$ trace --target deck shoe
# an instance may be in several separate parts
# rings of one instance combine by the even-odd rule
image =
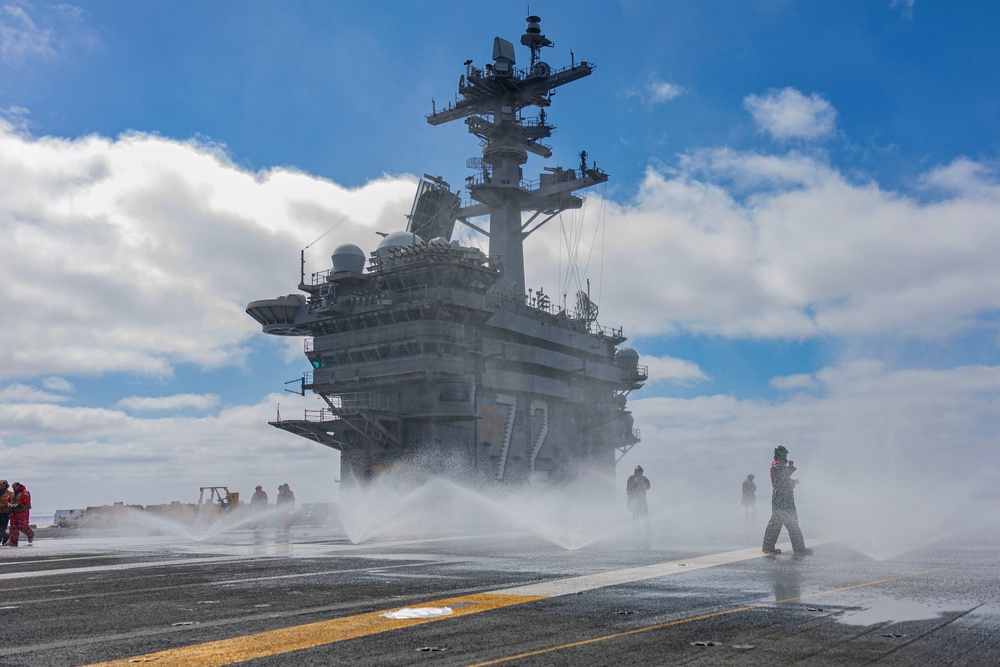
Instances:
[[[779,555],[782,553],[780,549],[774,548],[776,549],[768,549],[764,548],[766,549],[762,549],[762,552],[767,555]]]
[[[32,536],[28,538],[28,544],[32,544],[33,542],[33,536]]]

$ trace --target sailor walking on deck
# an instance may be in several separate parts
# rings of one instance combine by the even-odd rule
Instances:
[[[765,554],[772,555],[780,554],[782,550],[775,548],[782,526],[786,527],[796,556],[812,554],[812,550],[805,547],[803,535],[799,527],[797,513],[794,500],[794,488],[798,481],[791,478],[796,469],[794,462],[787,459],[788,451],[784,446],[778,446],[774,451],[774,459],[771,464],[770,473],[772,484],[772,515],[765,531],[762,550]]]
[[[632,513],[638,539],[643,547],[648,548],[650,544],[651,531],[649,520],[646,493],[650,486],[650,480],[642,474],[644,469],[640,466],[636,466],[633,474],[628,478],[626,486],[627,502],[628,509]]]

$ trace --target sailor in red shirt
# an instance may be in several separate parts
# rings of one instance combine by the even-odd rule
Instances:
[[[22,532],[27,536],[29,545],[33,542],[34,532],[29,524],[29,517],[31,505],[30,494],[26,488],[19,482],[15,482],[11,487],[12,495],[8,504],[9,520],[10,525],[9,529],[10,535],[7,546],[18,547],[19,534]]]

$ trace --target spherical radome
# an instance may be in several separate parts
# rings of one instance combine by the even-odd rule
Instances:
[[[381,240],[376,251],[380,258],[385,259],[391,249],[401,247],[420,244],[424,241],[418,236],[410,232],[402,231],[398,231],[389,234]]]
[[[365,260],[365,255],[361,248],[353,244],[344,244],[336,248],[332,256],[333,272],[352,272],[359,273],[363,271]]]

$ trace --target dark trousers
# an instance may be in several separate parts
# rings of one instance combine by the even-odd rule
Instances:
[[[778,538],[782,527],[786,527],[795,553],[806,549],[804,539],[798,523],[797,512],[793,501],[789,502],[783,499],[772,499],[772,515],[765,530],[763,545],[763,550],[774,550]]]
[[[4,544],[8,541],[9,537],[7,530],[9,519],[8,513],[2,513],[0,516],[0,544]]]

